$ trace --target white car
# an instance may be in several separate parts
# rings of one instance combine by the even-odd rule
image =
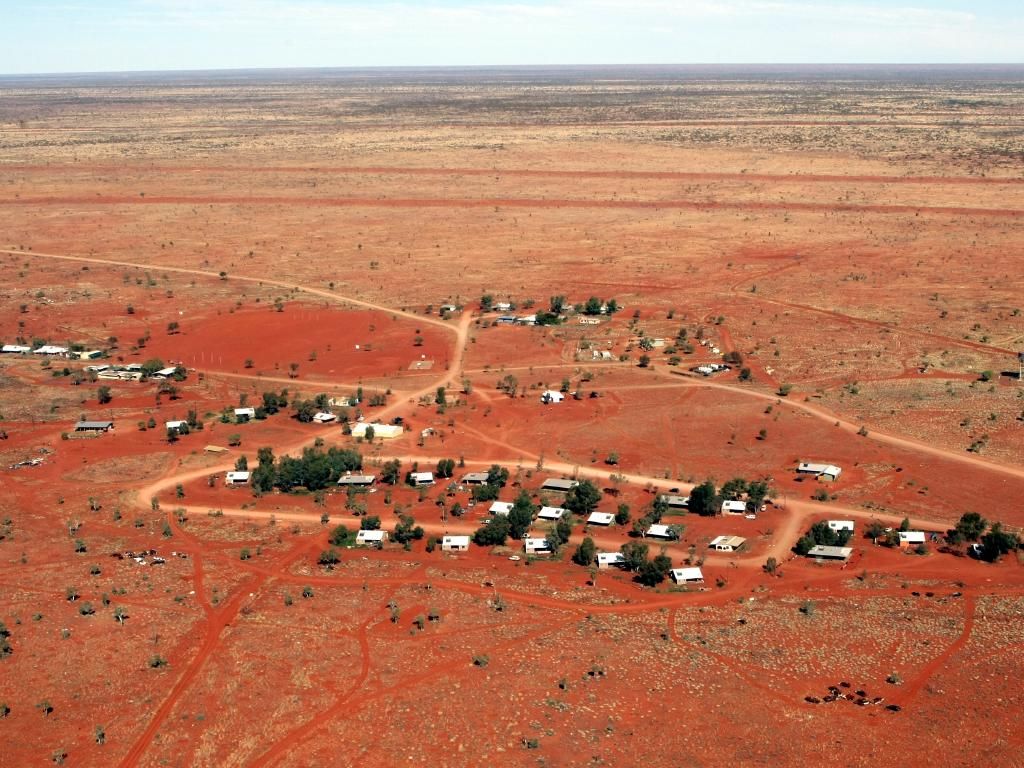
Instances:
[[[521,557],[518,555],[512,555],[508,557],[510,561],[520,561]]]

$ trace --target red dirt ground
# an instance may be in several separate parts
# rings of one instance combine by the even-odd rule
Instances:
[[[33,86],[7,91],[0,113],[5,179],[0,198],[0,341],[44,339],[109,349],[111,361],[181,360],[190,370],[174,401],[153,383],[73,382],[87,362],[0,356],[0,611],[12,652],[0,660],[0,767],[66,763],[97,766],[522,765],[580,766],[919,765],[945,753],[957,765],[1016,765],[1023,744],[1018,725],[1024,570],[1015,554],[989,565],[928,545],[921,555],[878,546],[861,535],[869,520],[941,533],[970,509],[1014,528],[1024,526],[1020,387],[1007,376],[1024,336],[1019,307],[1022,180],[1004,137],[1020,127],[1020,90],[998,82],[868,81],[836,85],[824,107],[819,82],[680,82],[689,99],[651,83],[463,84],[461,92],[383,78],[382,82],[134,87],[130,112],[90,85],[71,86],[67,102]],[[713,478],[769,479],[773,501],[756,519],[669,514],[664,522],[683,526],[679,542],[643,544],[705,571],[703,585],[642,587],[627,573],[579,567],[569,557],[586,535],[604,552],[628,543],[632,526],[576,526],[558,557],[527,558],[518,542],[451,555],[420,540],[379,550],[342,548],[336,569],[316,565],[334,525],[359,526],[346,494],[264,494],[223,487],[222,474],[267,445],[279,456],[320,443],[359,450],[370,473],[391,457],[426,471],[446,457],[460,462],[454,477],[498,463],[512,473],[503,501],[526,489],[536,502],[559,503],[561,496],[537,491],[543,478],[576,474],[604,488],[600,511],[628,503],[634,521],[649,511],[656,493]],[[367,420],[403,418],[409,429],[396,441],[356,442],[339,427],[300,424],[286,411],[248,424],[221,423],[220,413],[268,390],[345,395],[391,390],[385,406],[360,405]],[[475,531],[491,513],[448,481],[424,491],[381,486],[356,500],[390,532],[409,513],[430,537]],[[598,326],[490,327],[477,302],[484,293],[543,311],[552,296],[616,298],[623,310]],[[846,565],[796,559],[790,548],[814,521],[855,519],[854,555]],[[736,370],[706,379],[688,371],[721,355],[671,348],[680,330],[742,355],[754,381],[740,382]],[[797,460],[840,463],[843,477],[832,485],[794,476]],[[114,419],[116,432],[91,439],[62,439],[79,418]],[[163,423],[195,409],[205,427],[169,444]],[[539,393],[565,381],[584,398],[545,407]],[[740,553],[709,552],[709,539],[727,533],[748,539]],[[877,704],[819,701],[843,682]],[[111,553],[157,549],[167,563],[141,565]],[[667,339],[640,368],[640,336]],[[516,399],[495,388],[506,374],[518,379]],[[435,308],[451,300],[465,309],[443,320]],[[967,85],[988,107],[960,104]],[[430,371],[407,370],[420,356],[435,360]],[[110,384],[112,402],[98,403],[99,385]]]

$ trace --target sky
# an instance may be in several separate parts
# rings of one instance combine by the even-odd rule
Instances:
[[[131,0],[0,0],[0,29],[5,49],[0,71],[5,74],[245,68],[316,67],[726,63],[1021,63],[1024,59],[1024,0]]]

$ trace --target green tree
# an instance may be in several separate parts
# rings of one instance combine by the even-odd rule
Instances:
[[[338,564],[341,560],[339,553],[333,547],[329,549],[321,552],[318,558],[318,564],[325,567],[330,568]]]
[[[993,523],[990,531],[981,537],[981,545],[982,549],[981,558],[989,562],[995,562],[1002,556],[1010,552],[1019,549],[1021,543],[1019,537],[1013,534],[1003,531],[1001,522]]]
[[[529,529],[533,521],[535,511],[535,507],[525,489],[521,489],[508,515],[509,529],[509,534],[513,539],[520,540]]]
[[[381,482],[390,485],[395,485],[399,483],[401,478],[401,463],[397,458],[384,463],[381,468]]]
[[[956,532],[965,540],[970,541],[977,541],[982,535],[988,527],[988,522],[979,514],[975,512],[969,512],[962,515],[955,527]]]
[[[650,560],[643,563],[640,568],[638,573],[637,580],[642,584],[646,586],[655,586],[664,581],[671,569],[671,559],[663,552]]]
[[[620,549],[624,559],[624,566],[628,571],[637,572],[647,562],[649,549],[647,545],[633,540],[622,545]]]
[[[601,315],[603,303],[598,297],[593,296],[588,298],[584,306],[583,313],[589,315]]]
[[[111,388],[108,386],[100,386],[97,391],[97,402],[100,404],[107,404],[111,402],[112,398]]]
[[[625,525],[629,523],[630,519],[630,508],[628,504],[624,503],[619,503],[615,517],[615,523],[619,525]]]
[[[344,546],[349,544],[351,539],[351,533],[345,525],[337,525],[331,532],[328,539],[329,543],[334,546]]]
[[[360,524],[360,530],[379,530],[381,526],[381,519],[377,516],[366,516],[361,519]]]
[[[573,513],[581,516],[590,514],[598,505],[602,496],[601,492],[592,481],[584,479],[580,481],[567,492],[564,503],[564,507]]]
[[[490,521],[475,532],[473,538],[474,543],[480,546],[493,546],[504,545],[509,535],[510,525],[508,518],[504,516],[495,515]]]
[[[596,557],[596,547],[591,537],[585,537],[575,551],[572,557],[573,562],[584,567],[588,567],[592,565]]]
[[[690,511],[702,516],[714,516],[719,512],[721,505],[721,499],[716,490],[714,483],[709,479],[694,487],[691,492],[688,507]]]
[[[414,540],[422,539],[424,535],[424,528],[415,525],[415,519],[410,515],[402,515],[393,535],[394,540],[400,544],[404,545]]]

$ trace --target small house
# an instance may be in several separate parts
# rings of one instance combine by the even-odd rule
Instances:
[[[529,554],[550,554],[552,550],[546,538],[526,538],[524,541],[524,551]]]
[[[926,533],[922,531],[900,531],[898,534],[899,547],[917,547],[926,543]]]
[[[43,345],[33,350],[34,354],[49,356],[59,356],[66,355],[69,348],[51,345]]]
[[[744,544],[746,540],[738,536],[727,536],[723,535],[717,537],[710,542],[709,548],[722,552],[734,552],[740,549]]]
[[[27,354],[31,352],[31,348],[27,346],[11,344],[4,344],[0,350],[2,353],[13,354]]]
[[[470,544],[470,536],[466,535],[445,535],[442,539],[441,547],[442,551],[468,551]]]
[[[335,414],[328,412],[321,411],[316,413],[313,417],[313,421],[320,424],[324,424],[334,422],[337,418]]]
[[[495,311],[501,312],[505,312],[510,311],[512,307],[511,303],[507,302],[496,302],[491,305],[491,309]]]
[[[543,506],[542,507],[538,514],[539,519],[554,521],[561,519],[567,510],[555,507]]]
[[[669,572],[672,579],[676,584],[689,583],[703,583],[704,580],[701,568],[697,567],[685,567],[687,568],[674,569]]]
[[[344,487],[368,487],[373,485],[376,479],[376,475],[362,475],[348,474],[338,478],[337,485]]]
[[[234,415],[237,421],[242,422],[248,421],[251,419],[255,418],[255,408],[251,407],[234,408]]]
[[[520,325],[536,325],[537,321],[537,316],[538,315],[534,314],[527,315],[516,317],[516,323]]]
[[[236,471],[228,471],[225,476],[225,485],[233,487],[234,486],[247,485],[250,480],[250,471]]]
[[[433,485],[435,481],[434,476],[432,472],[414,472],[410,474],[410,481],[413,486],[420,487]]]
[[[106,432],[111,430],[115,427],[113,421],[81,421],[76,423],[74,430],[76,432]]]
[[[746,513],[746,502],[739,500],[724,500],[721,509],[722,515],[742,515]]]
[[[855,524],[853,520],[829,520],[827,523],[829,529],[836,532],[845,531],[852,533],[854,532]]]
[[[472,473],[467,473],[461,480],[462,484],[469,485],[482,485],[487,483],[488,477],[488,473],[484,472],[476,472]]]
[[[502,515],[508,515],[513,507],[513,503],[499,501],[495,501],[490,505],[489,511],[491,514]]]
[[[383,530],[358,530],[356,537],[356,545],[375,546],[380,547],[388,538],[387,532]]]
[[[553,390],[546,390],[541,394],[540,401],[544,404],[555,404],[563,402],[566,396],[562,392]]]
[[[500,324],[514,325],[516,321],[516,317],[513,315],[501,315],[496,318],[495,323]]]
[[[659,498],[670,508],[677,509],[684,509],[688,508],[689,500],[689,496],[669,495],[663,495]]]
[[[675,538],[675,534],[668,525],[660,524],[652,524],[644,534],[647,537],[651,537],[669,539]]]
[[[577,481],[566,478],[549,478],[542,483],[541,490],[561,492],[563,493],[567,492],[577,485]]]
[[[624,555],[620,552],[611,552],[607,553],[597,553],[597,562],[599,570],[605,570],[614,567],[622,568],[625,564],[625,560]]]
[[[100,350],[91,350],[87,351],[83,351],[76,353],[77,359],[82,360],[89,360],[98,359],[103,356],[103,352]]]
[[[587,519],[587,523],[590,524],[605,526],[611,525],[614,521],[614,515],[610,513],[596,512],[592,512]]]
[[[178,368],[175,366],[171,366],[159,370],[153,373],[151,377],[157,379],[166,379],[171,377],[177,372]]]
[[[110,365],[106,364],[97,364],[95,365],[84,366],[84,370],[87,372],[91,372],[99,374],[110,369]]]
[[[183,420],[173,420],[165,422],[165,426],[168,431],[177,431],[183,428],[187,428],[187,422]]]
[[[829,546],[823,545],[816,545],[809,550],[807,554],[807,558],[818,559],[839,560],[844,561],[848,560],[853,551],[850,547]]]
[[[822,480],[833,481],[837,480],[841,474],[842,469],[835,465],[820,463],[799,462],[797,469],[797,474],[810,474]]]

